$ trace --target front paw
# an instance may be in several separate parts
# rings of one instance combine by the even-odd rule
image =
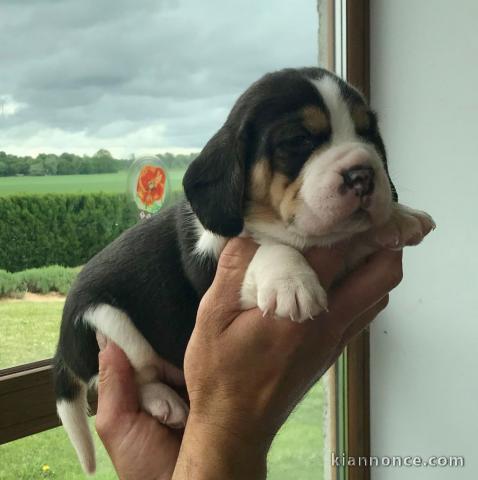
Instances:
[[[327,309],[327,294],[321,285],[315,273],[307,263],[302,255],[289,247],[281,246],[260,247],[247,271],[241,291],[242,308],[247,309],[258,306],[265,315],[270,314],[280,318],[288,318],[297,322],[302,322],[309,318],[313,318],[323,311]]]
[[[257,293],[257,305],[265,315],[270,313],[279,318],[288,318],[299,323],[316,316],[324,310],[327,310],[327,295],[315,275],[306,275],[284,278],[279,278],[272,282],[258,286]]]
[[[398,203],[394,208],[389,221],[384,225],[376,230],[374,237],[375,241],[382,247],[392,249],[400,249],[406,246],[411,246],[419,244],[430,231],[436,228],[435,223],[430,215],[422,211],[412,209]]]

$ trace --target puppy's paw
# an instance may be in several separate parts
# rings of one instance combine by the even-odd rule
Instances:
[[[184,428],[189,412],[189,408],[186,403],[175,391],[165,384],[159,383],[149,383],[140,385],[140,397],[143,410],[156,418],[159,422],[172,428]]]
[[[389,221],[384,225],[376,230],[374,236],[375,241],[382,247],[392,249],[400,249],[406,246],[411,246],[419,244],[428,233],[436,227],[435,223],[430,215],[422,211],[412,209],[398,203],[394,208]]]
[[[323,311],[327,309],[327,294],[320,284],[313,271],[312,275],[306,274],[280,278],[270,282],[258,285],[257,294],[257,302],[258,306],[265,315],[270,313],[279,318],[288,318],[299,323],[316,316]]]
[[[327,295],[320,283],[315,273],[307,263],[301,253],[290,247],[282,245],[267,245],[259,248],[246,273],[241,292],[242,307],[246,309],[258,306],[265,315],[272,314],[276,317],[287,318],[297,322],[302,322],[317,315],[327,308]]]

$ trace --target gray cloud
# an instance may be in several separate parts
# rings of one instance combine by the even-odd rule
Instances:
[[[13,113],[0,115],[0,148],[11,152],[66,151],[88,153],[102,147],[124,155],[138,150],[199,149],[221,124],[237,96],[253,81],[265,72],[288,66],[317,64],[317,23],[316,0],[145,0],[137,2],[129,0],[33,0],[11,1],[0,0],[0,95]]]

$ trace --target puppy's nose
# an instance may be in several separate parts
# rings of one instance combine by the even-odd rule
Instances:
[[[341,173],[344,179],[344,183],[347,188],[354,190],[356,195],[361,197],[372,194],[374,189],[374,170],[371,166],[358,165],[347,170]]]

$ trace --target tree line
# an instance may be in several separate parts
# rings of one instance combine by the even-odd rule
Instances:
[[[128,168],[134,160],[134,155],[129,159],[115,159],[107,149],[100,149],[93,156],[82,155],[82,156],[71,153],[62,153],[61,155],[40,153],[36,157],[26,156],[17,156],[0,151],[0,177],[13,176],[35,176],[58,175],[93,174],[102,173],[114,173]],[[168,168],[186,168],[189,164],[198,154],[177,154],[165,153],[157,155]]]

